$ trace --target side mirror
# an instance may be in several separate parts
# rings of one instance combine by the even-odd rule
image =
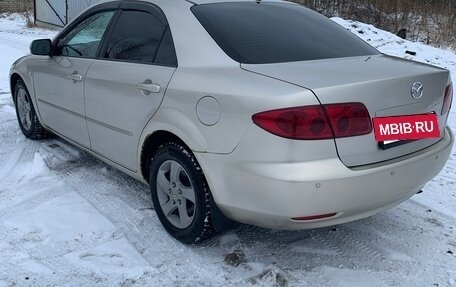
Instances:
[[[36,55],[46,56],[50,56],[52,51],[52,43],[50,39],[41,39],[39,40],[34,40],[31,44],[30,48],[31,54]]]

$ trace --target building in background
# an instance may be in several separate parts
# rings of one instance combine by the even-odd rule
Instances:
[[[101,0],[34,0],[34,5],[35,23],[39,26],[50,28],[61,28],[73,20],[76,16],[87,8],[91,5]],[[27,0],[21,0],[24,1],[29,1]]]
[[[24,12],[33,11],[34,9],[34,0],[0,0],[0,13],[9,12]]]

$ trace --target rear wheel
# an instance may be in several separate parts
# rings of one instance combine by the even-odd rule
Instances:
[[[150,186],[153,203],[158,216],[162,224],[169,233],[178,240],[186,244],[198,243],[213,236],[215,232],[212,221],[211,214],[211,208],[210,191],[202,171],[193,154],[185,146],[174,143],[168,143],[159,148],[151,162],[150,177]]]
[[[48,132],[44,129],[39,120],[36,113],[32,103],[30,95],[26,87],[24,82],[22,80],[18,80],[15,86],[14,91],[14,98],[13,96],[17,116],[20,128],[21,128],[22,132],[27,138],[36,140],[46,138],[49,136]]]

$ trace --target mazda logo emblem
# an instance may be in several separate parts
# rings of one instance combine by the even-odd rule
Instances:
[[[418,82],[415,82],[412,86],[411,90],[411,94],[414,99],[420,99],[423,95],[424,88],[422,83]]]

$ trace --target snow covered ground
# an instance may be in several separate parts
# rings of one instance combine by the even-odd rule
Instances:
[[[183,246],[166,234],[153,211],[147,188],[59,139],[36,142],[25,140],[18,127],[7,80],[10,65],[19,57],[27,53],[29,43],[36,38],[52,37],[56,32],[25,28],[25,21],[17,16],[1,16],[0,21],[0,287],[15,286],[320,286],[456,286],[456,150],[442,173],[424,188],[424,192],[396,208],[373,217],[348,224],[324,229],[294,232],[275,231],[248,226],[241,226],[200,246]],[[456,80],[456,55],[451,51],[444,51],[423,45],[402,40],[393,35],[364,24],[335,18],[334,20],[386,53],[430,63],[450,69]],[[452,113],[449,124],[456,129],[456,112]],[[416,58],[405,53],[406,49],[417,52]]]

